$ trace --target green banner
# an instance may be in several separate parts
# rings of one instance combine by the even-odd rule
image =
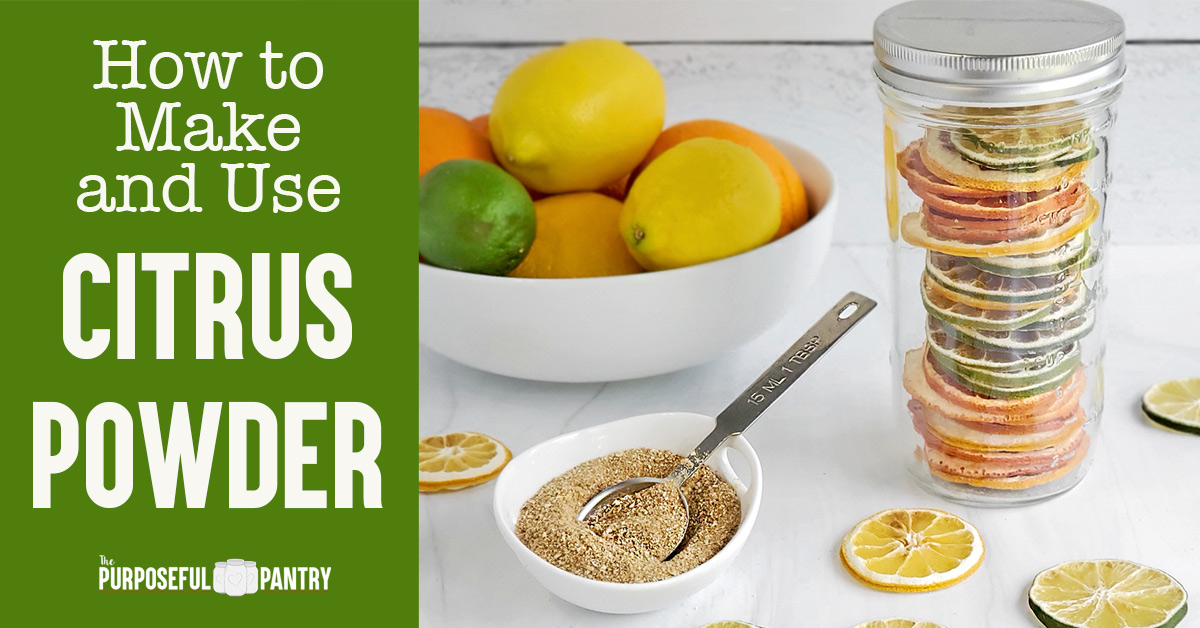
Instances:
[[[208,623],[215,619],[333,621],[381,619],[415,589],[393,574],[410,555],[399,542],[415,537],[413,514],[398,516],[396,449],[415,403],[415,373],[401,353],[401,337],[408,338],[416,275],[396,272],[410,255],[409,210],[400,198],[415,198],[411,173],[414,130],[401,116],[398,85],[414,86],[414,52],[401,52],[418,19],[416,2],[0,2],[6,73],[2,101],[4,252],[8,283],[4,294],[3,495],[7,534],[5,600],[18,617],[43,625]]]

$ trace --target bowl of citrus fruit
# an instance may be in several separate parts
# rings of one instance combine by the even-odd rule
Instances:
[[[489,113],[470,119],[441,108],[419,108],[419,339],[429,349],[472,367],[511,377],[560,382],[612,381],[656,375],[702,364],[755,338],[784,317],[814,279],[830,247],[837,197],[834,176],[817,157],[790,141],[725,120],[702,119],[666,124],[664,82],[651,62],[621,42],[593,38],[540,51],[517,66],[500,85]]]

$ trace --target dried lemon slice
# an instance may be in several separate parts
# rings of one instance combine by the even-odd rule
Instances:
[[[984,555],[984,545],[977,528],[952,513],[929,509],[893,509],[880,512],[858,523],[844,538],[841,550],[842,564],[859,580],[870,587],[882,590],[904,592],[928,591],[948,587],[966,578],[981,565]]]
[[[460,489],[484,483],[498,475],[512,457],[511,452],[501,443],[490,436],[473,432],[455,432],[447,434],[427,437],[419,440],[419,492],[435,492]]]
[[[1179,624],[1187,611],[1187,594],[1180,584],[1165,572],[1122,560],[1093,560],[1063,563],[1036,575],[1028,595],[1030,607],[1039,621],[1049,628],[1124,628],[1128,627],[1169,628]]]
[[[858,625],[856,628],[942,628],[940,625],[929,622],[906,619],[894,618],[893,619],[869,621]]]

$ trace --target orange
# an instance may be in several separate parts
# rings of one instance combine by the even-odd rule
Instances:
[[[627,174],[617,180],[602,187],[596,191],[600,193],[620,201],[625,199],[630,180],[631,180],[631,174]]]
[[[778,238],[804,224],[808,219],[809,215],[804,187],[795,169],[783,154],[762,136],[749,129],[730,122],[708,119],[702,119],[678,123],[664,130],[633,174],[634,179],[652,161],[668,149],[684,141],[699,137],[709,137],[728,140],[751,149],[768,167],[780,190],[781,202],[781,220],[779,229],[774,237]]]
[[[441,163],[453,159],[474,159],[496,164],[487,137],[479,135],[466,119],[454,113],[443,109],[420,106],[419,111],[419,176],[423,176],[428,170]]]
[[[486,113],[473,118],[469,122],[470,126],[490,143],[489,134],[489,122],[490,114]]]
[[[531,278],[572,278],[620,275],[641,272],[641,268],[629,252],[618,228],[618,222],[622,209],[622,202],[592,191],[549,196],[534,203],[537,219],[537,234],[528,255],[509,276]]]

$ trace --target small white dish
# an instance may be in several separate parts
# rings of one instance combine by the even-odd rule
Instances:
[[[808,222],[783,238],[735,256],[684,268],[622,276],[576,279],[529,279],[472,274],[419,264],[419,342],[453,360],[485,371],[525,379],[561,382],[615,381],[664,374],[705,363],[752,340],[783,318],[814,280],[830,248],[838,201],[835,177],[817,157],[788,141],[769,138],[789,159],[803,180],[812,216]]]
[[[669,412],[638,416],[604,424],[553,438],[524,451],[510,462],[498,478],[493,498],[493,512],[501,535],[527,571],[547,589],[568,602],[594,611],[622,614],[648,612],[676,604],[707,586],[728,569],[744,545],[755,523],[762,495],[761,463],[753,447],[740,435],[731,437],[709,458],[708,465],[735,488],[740,499],[742,524],[727,545],[708,561],[685,573],[659,582],[632,584],[602,582],[581,577],[553,566],[532,552],[516,537],[515,528],[522,505],[548,481],[582,462],[621,450],[640,447],[664,449],[686,456],[715,426],[713,417],[693,413]],[[729,448],[739,452],[748,465],[748,478],[739,478],[727,459]]]

